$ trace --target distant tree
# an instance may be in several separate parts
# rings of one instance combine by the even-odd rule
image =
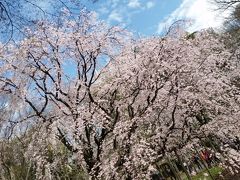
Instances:
[[[221,9],[227,10],[226,9],[234,7],[236,4],[240,3],[240,0],[213,0],[219,7]]]
[[[240,3],[238,3],[235,7],[231,15],[226,21],[225,23],[226,27],[226,32],[227,32],[231,35],[232,39],[231,37],[231,43],[233,47],[234,45],[236,49],[237,48],[240,46]]]
[[[227,34],[226,38],[226,42],[228,46],[229,47],[235,49],[239,47],[240,37],[240,1],[238,0],[215,0],[215,2],[219,8],[219,11],[223,11],[227,10],[231,11],[230,15],[226,19],[224,24],[224,28],[223,29],[231,36],[230,38]]]

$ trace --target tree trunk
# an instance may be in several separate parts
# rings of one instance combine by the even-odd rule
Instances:
[[[181,158],[180,157],[177,152],[177,150],[174,150],[176,156],[182,167],[185,174],[186,174],[188,179],[191,180],[192,180],[191,176],[185,167],[183,163]]]
[[[182,180],[180,176],[179,175],[178,170],[175,169],[170,159],[167,157],[167,160],[170,167],[170,169],[173,173],[176,179],[178,180]]]

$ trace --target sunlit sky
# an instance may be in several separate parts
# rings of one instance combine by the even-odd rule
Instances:
[[[175,21],[181,19],[186,19],[190,20],[191,24],[188,28],[188,31],[194,31],[199,30],[204,28],[213,27],[217,28],[221,26],[224,18],[227,14],[227,12],[222,12],[216,11],[216,6],[208,0],[99,0],[95,4],[85,2],[86,8],[96,12],[100,19],[107,21],[110,24],[116,24],[124,26],[130,30],[140,34],[141,35],[154,35],[163,33],[164,30]]]

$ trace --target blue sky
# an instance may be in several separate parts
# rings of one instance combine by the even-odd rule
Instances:
[[[209,2],[212,0],[100,0],[94,4],[85,2],[86,8],[96,12],[100,19],[104,20],[113,25],[118,24],[126,27],[130,30],[135,32],[141,35],[155,35],[163,33],[166,28],[172,23],[176,20],[182,19],[186,19],[190,20],[191,24],[188,28],[188,31],[193,31],[202,29],[210,27],[219,28],[222,24],[224,17],[229,13],[216,11],[216,6]]]
[[[169,14],[175,10],[181,4],[181,0],[173,0],[173,3],[169,3],[169,0],[104,0],[100,0],[96,3],[87,5],[87,7],[97,12],[100,19],[106,20],[109,24],[117,24],[125,26],[129,29],[138,33],[148,35],[154,34],[158,28],[159,22],[163,20],[167,14]]]

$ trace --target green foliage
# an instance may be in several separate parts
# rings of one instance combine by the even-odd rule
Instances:
[[[219,152],[221,151],[220,148],[220,144],[222,144],[218,141],[220,140],[218,139],[214,136],[210,134],[207,138],[201,140],[201,145],[204,147],[214,148],[215,149]]]
[[[196,118],[200,125],[201,126],[205,124],[206,124],[212,120],[207,114],[206,110],[204,109],[202,109],[197,115],[196,113]]]
[[[60,179],[65,180],[84,180],[88,179],[88,177],[85,172],[81,169],[82,168],[78,166],[73,164],[71,165],[66,164],[66,165],[61,166],[61,168],[59,168],[58,175],[59,178],[60,176]]]
[[[187,40],[192,39],[192,40],[195,39],[195,35],[197,32],[196,30],[195,32],[188,34],[186,37]]]
[[[1,163],[3,167],[3,177],[8,180],[9,179],[21,180],[24,179],[24,180],[31,179],[35,179],[35,170],[33,164],[27,160],[24,156],[24,152],[25,148],[23,144],[17,139],[13,139],[11,142],[3,141],[1,143],[1,150],[0,148],[1,156]]]
[[[200,179],[205,180],[212,180],[210,176],[208,176],[210,175],[206,176],[203,174],[207,174],[207,170],[205,170],[192,177],[192,180],[202,180]],[[218,177],[219,175],[223,170],[223,168],[219,167],[213,167],[209,169],[211,174],[212,175],[214,179]]]
[[[1,155],[0,159],[1,167],[4,169],[0,169],[3,173],[0,175],[6,180],[14,179],[17,180],[31,180],[36,179],[36,173],[35,164],[25,157],[24,155],[26,151],[27,143],[29,141],[25,141],[20,138],[15,138],[8,141],[0,141],[1,145],[0,154]],[[46,159],[50,164],[54,162],[57,157],[58,163],[56,169],[54,169],[53,175],[54,179],[69,180],[83,180],[88,179],[87,174],[83,170],[80,165],[75,162],[70,160],[72,153],[68,151],[66,147],[63,144],[59,143],[56,146],[56,147],[49,144],[46,150]],[[27,139],[29,139],[25,137]]]

